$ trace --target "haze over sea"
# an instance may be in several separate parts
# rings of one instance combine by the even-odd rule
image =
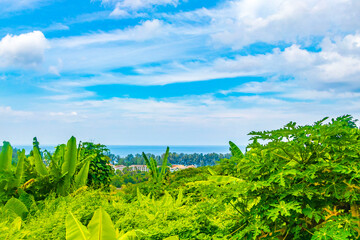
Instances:
[[[108,145],[107,147],[109,148],[111,153],[119,156],[124,157],[130,154],[137,154],[137,153],[141,154],[142,152],[149,153],[156,155],[162,155],[166,150],[166,146],[144,146],[138,145],[140,146],[132,145]],[[202,154],[211,153],[229,153],[229,147],[225,145],[221,146],[219,145],[215,145],[207,146],[202,145],[182,146],[178,145],[176,146],[170,146],[170,152],[183,153],[187,154],[198,153],[204,153]],[[27,146],[23,146],[19,145],[14,147],[18,149],[25,149],[27,154],[28,154],[33,147],[29,145]],[[43,150],[47,150],[51,152],[55,150],[55,146],[39,146]]]

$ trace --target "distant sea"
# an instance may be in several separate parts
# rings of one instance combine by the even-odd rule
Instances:
[[[120,157],[124,157],[130,154],[141,154],[142,152],[149,153],[156,155],[160,155],[166,152],[166,146],[138,146],[130,145],[132,146],[122,145],[107,145],[111,153],[115,155],[119,155]],[[182,153],[186,154],[199,153],[207,154],[208,153],[216,153],[221,154],[229,153],[229,146],[198,146],[193,145],[191,146],[182,146],[179,145],[175,146],[170,146],[170,152]],[[43,146],[39,145],[42,150],[47,150],[53,152],[56,146]],[[26,153],[28,154],[32,148],[32,146],[12,146],[21,149],[25,149]]]

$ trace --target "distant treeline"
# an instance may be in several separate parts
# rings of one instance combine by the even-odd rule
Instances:
[[[169,153],[168,162],[171,164],[192,165],[196,165],[197,167],[204,166],[211,166],[215,165],[217,161],[225,158],[229,159],[231,156],[230,152],[226,154],[210,153],[206,154],[198,153],[191,154],[177,153]],[[109,154],[112,163],[116,165],[123,165],[127,166],[132,165],[142,165],[146,164],[141,154],[130,154],[124,157],[117,156],[113,154]],[[156,156],[152,154],[147,154],[148,157],[153,157],[160,165],[162,156]]]
[[[215,165],[217,161],[225,158],[229,159],[231,156],[230,152],[225,154],[211,153],[206,154],[200,153],[187,154],[181,153],[169,153],[168,162],[171,164],[192,165],[196,165],[197,167],[204,166],[211,166]],[[144,165],[146,164],[141,154],[130,154],[125,157],[121,157],[113,154],[107,149],[106,149],[110,158],[110,162],[115,165],[123,165],[127,166],[134,165]],[[148,158],[153,157],[158,163],[160,166],[163,155],[157,156],[147,153]],[[14,148],[13,153],[13,161],[12,159],[13,164],[17,164],[17,152],[19,149]],[[2,147],[0,146],[0,152]],[[103,145],[105,148],[107,147]]]

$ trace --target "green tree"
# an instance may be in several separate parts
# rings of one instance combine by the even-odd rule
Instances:
[[[91,142],[84,142],[79,144],[79,154],[87,156],[88,155],[94,155],[95,157],[91,160],[90,165],[88,176],[88,185],[97,188],[104,187],[108,187],[111,181],[111,177],[114,173],[114,171],[110,164],[109,149],[105,145],[99,144],[95,144]]]

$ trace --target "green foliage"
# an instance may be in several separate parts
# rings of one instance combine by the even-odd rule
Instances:
[[[68,193],[70,189],[70,182],[75,173],[77,161],[77,152],[76,141],[75,137],[71,137],[67,143],[64,160],[61,169],[61,174],[64,175],[64,182],[61,187],[60,192],[64,195],[68,194]]]
[[[10,166],[11,166],[12,156],[13,150],[9,142],[4,141],[1,149],[0,158],[0,171],[5,171],[9,170]]]
[[[121,184],[121,190],[111,186],[97,190],[86,186],[87,176],[91,176],[91,165],[96,163],[98,173],[108,166],[108,158],[100,158],[101,162],[91,161],[107,151],[100,145],[88,144],[89,146],[80,145],[76,149],[76,139],[70,139],[68,145],[59,145],[53,154],[41,152],[37,142],[31,156],[26,157],[24,151],[17,153],[17,166],[9,164],[6,169],[0,169],[0,201],[6,204],[0,206],[0,239],[144,239],[246,239],[358,239],[360,230],[360,132],[351,116],[343,116],[332,120],[324,119],[311,125],[299,126],[292,122],[278,130],[250,133],[252,142],[248,146],[244,155],[234,143],[230,142],[231,158],[220,160],[216,166],[188,169],[172,173],[166,171],[169,153],[168,147],[162,161],[145,155],[144,159],[149,167],[151,179],[146,181],[146,174],[118,172],[116,176]],[[8,152],[13,148],[6,147],[0,156],[9,163]],[[65,178],[70,180],[70,185],[64,188]],[[62,194],[58,189],[66,189],[66,194]],[[41,163],[45,166],[47,174],[42,170]],[[126,178],[134,180],[124,184]]]
[[[5,202],[13,196],[15,196],[16,190],[20,185],[22,181],[22,177],[24,172],[23,163],[24,165],[25,155],[24,151],[18,152],[19,156],[19,160],[16,167],[12,166],[11,163],[13,152],[13,150],[9,142],[4,142],[0,155],[0,164],[3,168],[0,168],[0,204]]]
[[[25,152],[24,148],[21,152],[19,150],[17,153],[18,157],[18,161],[17,163],[15,175],[17,180],[19,181],[19,184],[22,180],[22,178],[24,171],[24,163],[26,159]]]
[[[231,141],[229,141],[230,148],[229,149],[233,157],[239,158],[243,158],[244,156],[244,155],[241,151],[238,146]]]
[[[150,160],[149,160],[144,152],[142,154],[150,173],[151,178],[154,183],[163,183],[165,179],[165,175],[167,168],[168,168],[167,163],[169,152],[169,147],[167,147],[165,154],[162,161],[162,165],[159,172],[156,160],[155,159],[151,157]]]
[[[51,192],[55,192],[59,194],[66,195],[72,191],[85,185],[87,181],[90,162],[95,155],[82,155],[80,159],[77,159],[76,139],[73,137],[69,140],[67,145],[59,145],[52,156],[49,152],[40,153],[39,142],[34,137],[34,145],[32,150],[30,156],[26,157],[25,150],[17,151],[17,162],[16,166],[10,165],[13,150],[10,144],[5,141],[0,156],[0,161],[3,166],[0,170],[0,203],[4,203],[13,196],[18,196],[19,189],[33,195],[37,200],[46,198]],[[45,164],[45,159],[48,163],[48,165]]]
[[[148,180],[149,179],[149,175],[147,172],[139,171],[130,171],[126,168],[122,170],[124,171],[117,170],[113,176],[111,178],[111,185],[116,186],[114,187],[120,188],[124,185],[128,184],[129,183],[134,184],[144,182]]]
[[[105,211],[105,210],[101,208],[96,211],[95,212],[93,217],[90,222],[88,226],[88,231],[89,229],[90,236],[89,240],[115,240],[116,238],[116,232],[110,217]]]
[[[66,218],[66,240],[79,240],[81,239],[86,240],[107,240],[126,239],[130,239],[130,233],[127,237],[125,234],[117,238],[117,234],[113,225],[112,221],[110,217],[103,208],[98,208],[100,209],[96,210],[87,228],[79,222],[71,212],[69,214]],[[134,236],[136,239],[136,234]]]
[[[80,170],[78,174],[76,175],[75,180],[75,184],[76,188],[79,188],[86,185],[88,178],[89,169],[91,160],[93,159],[93,156],[90,156],[84,160],[85,164],[84,163]]]
[[[17,217],[21,217],[22,219],[26,218],[27,214],[28,214],[28,210],[24,203],[19,200],[15,198],[12,198],[5,204],[4,209],[10,211],[15,214],[16,214]]]
[[[67,215],[66,220],[66,239],[69,240],[129,240],[134,239],[134,240],[138,239],[136,231],[131,231],[125,234],[123,233],[116,232],[115,228],[109,215],[101,206],[98,210],[96,210],[92,218],[89,223],[87,228],[80,222],[76,218],[71,212]]]
[[[259,132],[250,132],[253,142],[246,148],[250,149],[238,165],[239,176],[242,180],[238,185],[247,190],[231,202],[241,214],[239,218],[239,229],[235,235],[239,238],[254,238],[270,236],[286,237],[292,239],[347,239],[356,237],[359,226],[345,219],[359,216],[350,207],[359,203],[360,190],[358,186],[360,179],[360,130],[349,125],[352,120],[351,116],[344,116],[325,123],[326,118],[317,122],[313,125],[299,126],[292,122],[279,130]],[[320,233],[327,233],[326,238],[319,238]],[[348,226],[334,229],[334,222],[339,226]],[[264,140],[265,144],[259,142]]]
[[[92,142],[85,142],[79,144],[79,155],[82,156],[94,155],[94,157],[90,163],[88,175],[88,185],[97,188],[105,188],[109,187],[113,173],[113,169],[110,165],[110,158],[107,156],[109,151],[105,145],[90,143]]]
[[[86,240],[88,239],[90,234],[86,227],[80,222],[78,221],[74,215],[70,212],[66,218],[66,239],[69,240]]]
[[[94,155],[81,155],[78,159],[78,150],[76,144],[76,138],[71,136],[66,145],[62,144],[57,146],[54,153],[52,155],[47,151],[45,155],[49,164],[46,166],[42,157],[43,154],[39,152],[38,142],[36,141],[32,152],[33,156],[29,156],[26,166],[26,180],[34,179],[30,185],[26,187],[26,191],[36,197],[36,199],[45,199],[51,192],[55,192],[64,196],[68,194],[72,191],[85,185],[87,181],[89,167],[89,163],[94,157]]]
[[[39,148],[36,146],[34,146],[33,149],[33,156],[34,160],[33,160],[35,164],[35,168],[38,174],[42,176],[45,176],[49,174],[47,170],[47,168],[43,161],[41,154],[40,156]]]

